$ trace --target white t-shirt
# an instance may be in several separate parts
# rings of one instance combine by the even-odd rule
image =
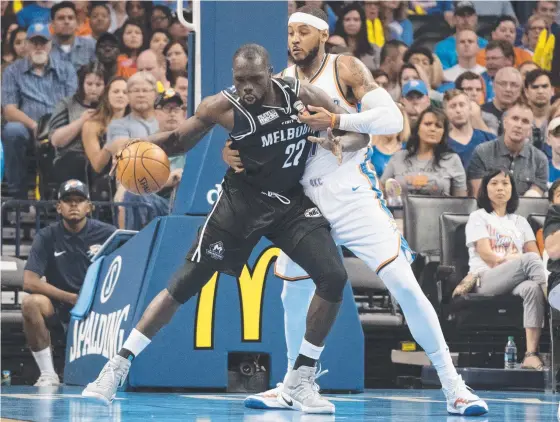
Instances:
[[[464,68],[457,64],[449,69],[444,70],[444,77],[445,81],[451,82],[455,82],[456,79],[463,73],[467,71],[471,71],[479,75],[480,75],[486,71],[486,68],[482,66],[477,64],[474,68],[468,69]]]
[[[499,256],[505,256],[517,253],[522,254],[524,244],[530,241],[536,241],[535,236],[528,222],[524,217],[514,214],[508,214],[503,217],[497,216],[494,212],[490,213],[483,209],[480,209],[470,214],[468,222],[465,229],[466,235],[466,245],[469,250],[469,262],[470,272],[474,274],[480,273],[491,268],[484,261],[477,252],[475,248],[476,241],[487,238],[489,239],[492,251]]]

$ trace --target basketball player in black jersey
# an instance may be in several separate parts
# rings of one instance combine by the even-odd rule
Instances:
[[[297,360],[284,385],[282,392],[284,401],[296,409],[311,413],[334,413],[334,406],[314,389],[315,365],[324,347],[324,341],[337,315],[347,275],[329,231],[328,223],[315,206],[304,194],[300,182],[310,146],[307,140],[311,129],[297,118],[307,105],[322,107],[334,113],[345,113],[321,89],[300,84],[298,80],[273,79],[267,51],[259,45],[251,44],[242,47],[234,54],[233,67],[234,86],[202,101],[195,114],[174,132],[155,139],[170,153],[190,149],[214,125],[219,124],[228,130],[245,168],[245,173],[236,173],[230,169],[225,175],[222,191],[181,268],[173,276],[168,286],[154,298],[118,354],[107,363],[97,379],[86,387],[82,395],[101,399],[108,403],[114,399],[118,386],[124,383],[132,361],[150,342],[157,332],[167,324],[180,306],[199,292],[216,270],[238,277],[253,248],[263,235],[271,240],[312,276],[317,286],[307,317],[305,337]],[[333,147],[361,148],[369,142],[368,135],[342,133],[331,139]]]

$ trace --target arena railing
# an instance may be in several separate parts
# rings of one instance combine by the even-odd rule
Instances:
[[[8,226],[15,228],[15,257],[21,258],[22,230],[22,224],[29,223],[29,221],[22,221],[22,212],[26,212],[32,206],[36,209],[34,220],[35,230],[37,231],[51,223],[60,217],[56,214],[56,205],[58,201],[54,200],[7,200],[1,204],[2,226],[2,240],[0,244],[0,255],[3,254],[5,244],[4,237],[5,221],[13,221],[13,225]],[[145,208],[148,212],[148,217],[150,221],[157,216],[156,209],[151,204],[143,203],[102,201],[92,201],[93,209],[90,217],[100,220],[118,227],[118,207],[131,208]],[[10,212],[15,212],[15,214],[7,214]]]

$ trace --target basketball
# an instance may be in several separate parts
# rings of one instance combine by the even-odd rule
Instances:
[[[170,173],[170,165],[169,160],[165,152],[158,146],[152,143],[144,141],[138,141],[130,144],[123,149],[117,156],[117,166],[116,171],[117,179],[127,191],[139,195],[145,195],[157,192],[162,189],[169,177]]]

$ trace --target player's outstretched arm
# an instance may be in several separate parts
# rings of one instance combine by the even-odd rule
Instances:
[[[194,115],[181,124],[175,131],[158,133],[151,136],[148,140],[157,144],[169,155],[179,155],[185,153],[191,149],[217,124],[224,126],[228,130],[233,123],[233,116],[230,117],[231,105],[227,99],[221,94],[217,94],[203,99],[196,111]]]

